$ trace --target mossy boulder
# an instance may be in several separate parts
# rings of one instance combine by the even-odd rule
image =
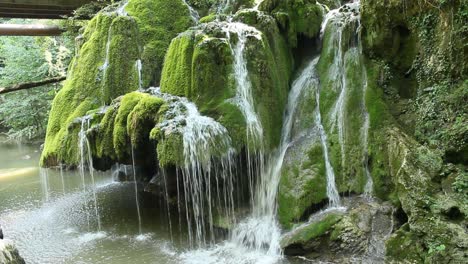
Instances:
[[[285,249],[285,254],[290,255],[302,255],[306,253],[310,253],[311,249],[316,249],[323,242],[320,238],[324,237],[332,231],[335,224],[341,220],[342,216],[341,214],[336,214],[332,213],[324,216],[311,223],[302,226],[297,228],[292,232],[286,235],[282,238],[280,243],[281,247]]]
[[[201,113],[214,118],[227,128],[237,149],[246,146],[246,123],[243,115],[236,103],[236,95],[237,87],[234,70],[234,50],[238,41],[238,37],[233,27],[235,23],[241,26],[240,22],[212,22],[203,24],[180,35],[172,41],[165,62],[161,84],[161,91],[180,96],[184,96],[196,103]],[[244,56],[247,60],[248,78],[251,83],[255,109],[260,118],[264,132],[265,144],[268,149],[272,149],[279,141],[282,120],[275,117],[282,115],[286,99],[292,62],[288,58],[289,51],[284,44],[277,28],[270,18],[269,26],[273,29],[260,37],[248,37],[245,45]],[[257,29],[251,27],[251,31],[256,34]],[[249,26],[243,25],[244,29]]]
[[[134,20],[127,17],[118,17],[113,14],[101,13],[91,20],[83,36],[84,42],[72,63],[66,83],[54,99],[48,124],[46,140],[41,159],[41,166],[54,166],[62,163],[72,166],[78,164],[77,129],[72,124],[76,118],[84,116],[90,111],[111,102],[111,100],[122,94],[138,89],[138,74],[135,64],[138,58],[137,28]],[[126,50],[125,54],[121,52],[122,48]]]

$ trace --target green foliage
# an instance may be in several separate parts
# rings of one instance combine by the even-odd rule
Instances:
[[[42,80],[51,77],[62,76],[66,74],[66,70],[73,50],[73,41],[69,36],[59,37],[0,37],[0,86],[8,86],[20,83]],[[61,84],[49,85],[28,90],[16,92],[0,96],[0,129],[5,129],[9,138],[20,141],[37,139],[43,137],[45,133],[51,102],[56,92],[61,88]],[[31,20],[10,20],[9,23],[31,23]]]

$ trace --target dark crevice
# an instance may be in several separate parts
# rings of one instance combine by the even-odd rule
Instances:
[[[402,208],[403,207],[400,207],[395,211],[394,216],[396,220],[395,226],[396,226],[395,230],[402,226],[408,222],[408,217],[407,215]]]

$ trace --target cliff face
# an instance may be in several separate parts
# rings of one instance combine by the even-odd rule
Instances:
[[[293,230],[282,242],[287,254],[318,254],[328,247],[331,254],[368,254],[373,231],[366,228],[377,216],[393,223],[388,235],[376,238],[387,241],[385,247],[388,260],[432,263],[465,262],[468,243],[466,232],[467,200],[468,123],[467,118],[468,85],[466,63],[468,6],[463,0],[445,1],[379,1],[363,0],[338,7],[336,1],[292,0],[285,1],[263,0],[255,11],[253,1],[232,1],[130,0],[123,12],[109,9],[99,14],[90,22],[81,39],[80,49],[71,65],[66,84],[54,100],[41,165],[50,167],[65,164],[73,167],[80,163],[79,132],[86,132],[96,166],[106,170],[114,162],[131,164],[132,152],[139,153],[137,163],[152,172],[163,168],[170,172],[189,166],[187,156],[187,131],[196,131],[191,123],[176,117],[208,116],[206,131],[215,138],[205,144],[205,160],[222,159],[226,152],[235,153],[238,174],[246,173],[245,163],[253,153],[270,154],[280,145],[283,119],[289,94],[297,84],[301,89],[278,185],[277,215],[284,231]],[[346,197],[362,195],[376,199],[367,205],[361,201],[347,213],[334,213],[316,220],[306,227],[296,228],[330,201],[334,190],[347,203]],[[140,89],[160,85],[159,91]],[[197,113],[190,112],[191,103],[197,106]],[[83,116],[90,121],[84,130]]]

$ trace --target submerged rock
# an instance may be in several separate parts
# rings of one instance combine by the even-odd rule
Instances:
[[[24,259],[20,256],[19,252],[16,248],[12,243],[11,241],[5,240],[0,240],[0,264],[23,264],[25,263]]]

